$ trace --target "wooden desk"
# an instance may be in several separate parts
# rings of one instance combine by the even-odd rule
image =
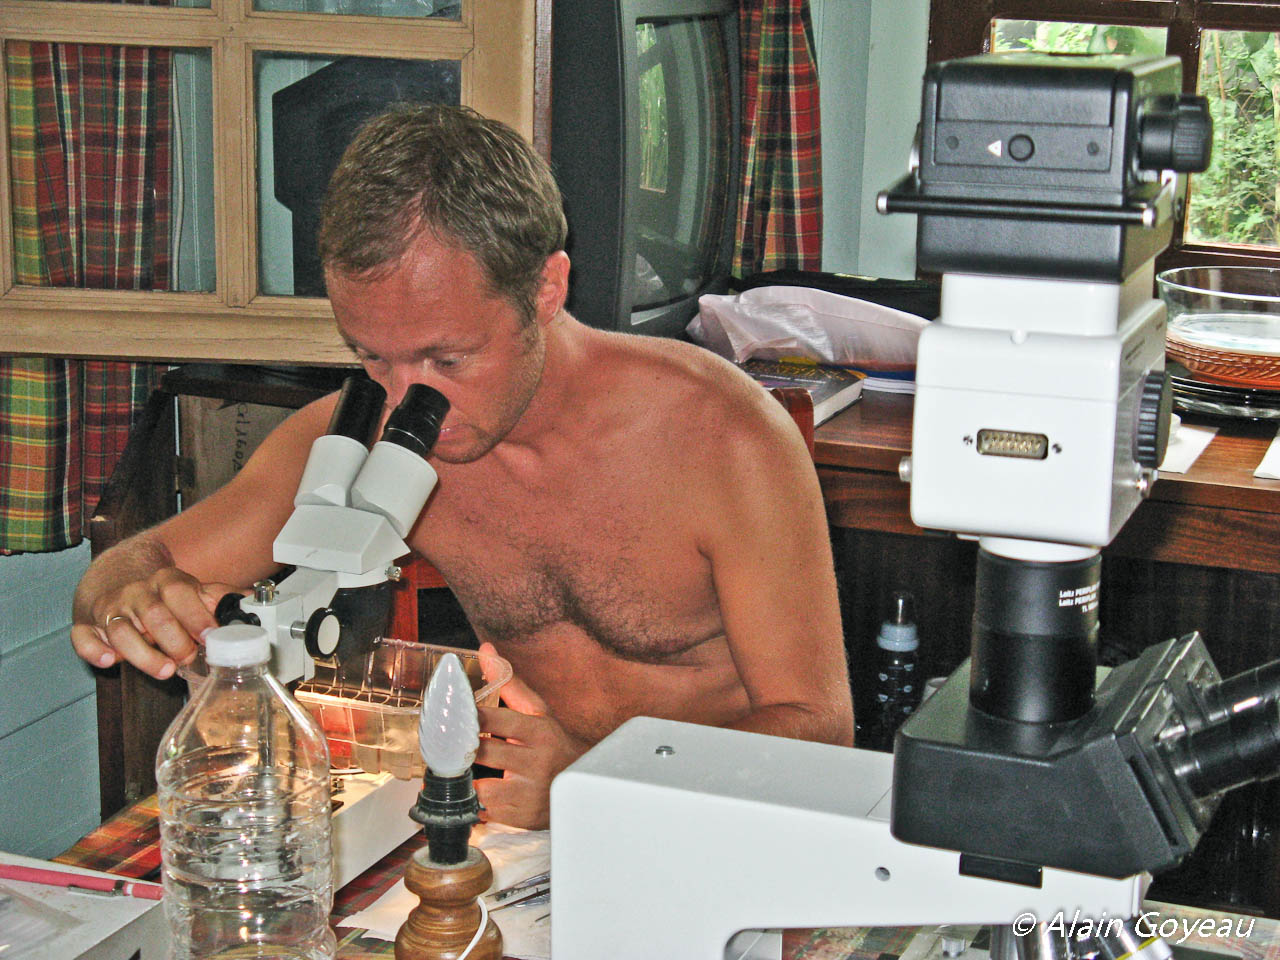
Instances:
[[[1257,479],[1252,474],[1274,436],[1279,424],[1188,418],[1187,422],[1218,426],[1218,433],[1186,475],[1162,474],[1147,501],[1142,504],[1112,545],[1111,553],[1153,560],[1280,574],[1280,481]],[[898,480],[898,463],[910,448],[913,397],[869,392],[863,399],[816,429],[814,437],[815,458],[833,526],[906,534],[924,534],[909,521],[909,486]]]
[[[58,862],[134,878],[159,879],[158,811],[152,796],[128,807],[56,858]],[[1257,920],[1219,911],[1208,912],[1164,903],[1147,902],[1142,906],[1149,930],[1156,931],[1172,917],[1187,924],[1164,928],[1170,940],[1185,940],[1185,946],[1217,952],[1224,958],[1247,957],[1257,960],[1280,960],[1280,924],[1264,919]],[[857,929],[790,929],[783,931],[783,960],[818,958],[825,960],[877,960],[888,955],[902,956],[918,931],[933,937],[937,932],[928,928],[861,928]],[[403,875],[408,857],[425,842],[416,835],[335,893],[332,921],[336,922],[370,906]],[[338,960],[380,960],[393,956],[394,944],[369,937],[359,928],[336,926]],[[1219,935],[1226,920],[1230,936]]]

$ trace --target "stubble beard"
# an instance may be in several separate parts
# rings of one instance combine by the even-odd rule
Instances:
[[[455,453],[437,450],[434,456],[443,463],[464,464],[475,462],[490,452],[502,442],[519,423],[529,406],[540,385],[545,365],[545,340],[533,329],[529,329],[522,334],[528,337],[524,362],[508,393],[508,400],[495,427],[487,431],[473,426],[475,439],[466,449]]]

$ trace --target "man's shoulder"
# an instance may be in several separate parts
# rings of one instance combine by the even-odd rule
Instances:
[[[668,392],[691,390],[736,401],[742,400],[742,390],[750,388],[750,378],[742,375],[733,364],[701,346],[677,339],[630,334],[611,333],[603,340],[601,357],[608,357],[608,365],[620,382],[634,385],[649,390],[659,384]]]
[[[678,425],[711,445],[721,441],[732,446],[751,439],[765,440],[791,428],[789,414],[752,378],[731,362],[698,345],[680,340],[614,333],[609,339],[609,349],[616,352],[611,366],[618,379],[613,385],[634,401],[643,404],[653,420],[662,422],[662,430]]]

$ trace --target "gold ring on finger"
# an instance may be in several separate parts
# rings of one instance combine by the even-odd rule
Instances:
[[[113,615],[107,617],[104,623],[104,630],[110,627],[111,624],[116,621],[123,620],[127,621],[131,619],[126,615]]]

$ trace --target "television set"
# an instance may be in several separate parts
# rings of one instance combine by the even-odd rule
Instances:
[[[682,336],[702,294],[725,291],[731,267],[739,176],[739,76],[737,0],[555,0],[552,10],[551,162],[564,198],[570,233],[568,247],[572,265],[568,308],[575,317],[591,326],[662,336]]]

